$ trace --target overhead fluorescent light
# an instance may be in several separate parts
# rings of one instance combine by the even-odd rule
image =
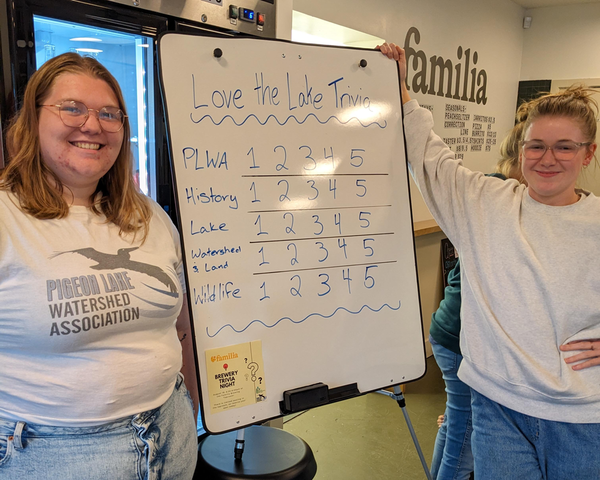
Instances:
[[[78,41],[97,42],[102,42],[102,39],[97,38],[93,37],[73,37],[75,38],[71,38],[70,41]]]
[[[101,53],[104,51],[99,49],[85,48],[78,48],[75,50],[79,53]]]

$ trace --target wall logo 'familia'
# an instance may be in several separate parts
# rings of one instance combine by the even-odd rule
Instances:
[[[420,32],[416,27],[410,27],[405,38],[404,47],[407,63],[407,81],[408,87],[417,93],[440,96],[484,105],[488,102],[486,93],[487,85],[487,72],[483,69],[477,71],[478,53],[469,49],[464,50],[462,46],[458,46],[457,53],[458,63],[454,64],[450,59],[445,60],[443,57],[434,55],[428,58],[423,50],[416,50],[410,45],[413,38],[416,45],[420,43]],[[410,81],[410,71],[412,67],[414,74]]]

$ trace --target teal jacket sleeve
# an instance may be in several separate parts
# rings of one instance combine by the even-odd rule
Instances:
[[[455,353],[460,354],[459,337],[461,325],[460,313],[461,303],[460,259],[454,268],[449,272],[448,279],[448,285],[444,291],[444,297],[438,309],[432,316],[432,320],[430,328],[430,335],[436,342]]]

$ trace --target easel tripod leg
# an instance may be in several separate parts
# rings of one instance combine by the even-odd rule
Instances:
[[[428,480],[432,480],[430,471],[423,454],[411,421],[406,408],[405,399],[399,385],[393,387],[394,389],[394,394],[385,390],[379,390],[378,393],[381,393],[391,397],[396,400],[402,411],[410,433],[425,473]]]

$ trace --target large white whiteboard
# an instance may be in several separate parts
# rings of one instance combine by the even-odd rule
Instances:
[[[356,383],[361,393],[419,378],[426,370],[397,68],[395,64],[375,51],[304,45],[268,40],[206,37],[167,33],[159,40],[160,72],[166,110],[197,356],[204,426],[211,432],[227,431],[279,416],[283,392],[319,382],[335,388]],[[263,361],[256,387],[267,385],[259,402],[213,412],[208,384],[215,384],[214,360],[225,360],[220,367],[239,384],[253,380],[254,371],[233,370],[233,346],[260,341]],[[205,356],[206,350],[224,355]]]

